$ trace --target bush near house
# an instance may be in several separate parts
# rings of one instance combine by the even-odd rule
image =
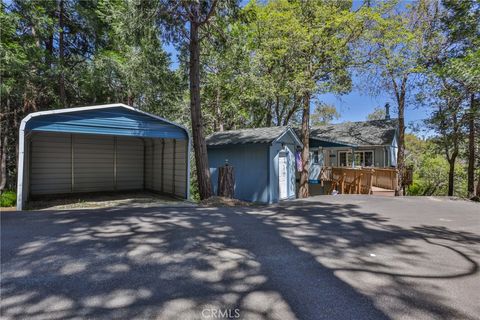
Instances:
[[[1,194],[0,195],[0,207],[8,207],[15,206],[16,202],[16,193],[13,191],[6,191]]]

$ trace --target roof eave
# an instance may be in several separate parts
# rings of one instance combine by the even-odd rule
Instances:
[[[341,145],[348,147],[359,147],[359,145],[355,144],[348,143],[336,140],[330,139],[321,138],[313,137],[309,137],[309,139],[311,139],[315,140],[329,143],[333,143]]]
[[[288,132],[290,132],[292,135],[296,143],[302,147],[303,149],[303,144],[300,140],[296,133],[294,131],[289,125],[278,137],[271,142],[272,144],[278,141]]]

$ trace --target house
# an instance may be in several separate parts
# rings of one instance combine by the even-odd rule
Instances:
[[[395,119],[387,119],[383,120],[377,120],[357,122],[349,122],[313,127],[311,128],[309,141],[310,151],[314,153],[312,163],[317,163],[323,166],[333,166],[344,167],[351,166],[374,167],[395,167],[398,147],[398,121]]]
[[[387,119],[356,122],[348,122],[312,127],[310,131],[309,144],[311,157],[309,173],[310,194],[315,195],[328,193],[331,186],[329,175],[324,174],[327,168],[370,168],[375,169],[374,186],[387,190],[388,194],[393,194],[396,176],[394,170],[378,169],[383,168],[395,168],[397,164],[398,138],[398,120],[386,118]],[[355,171],[342,170],[350,175],[346,180],[354,180]],[[380,174],[391,175],[391,178],[377,178]]]
[[[293,199],[298,192],[300,174],[295,167],[295,153],[299,153],[301,146],[299,128],[293,130],[289,127],[271,127],[219,132],[210,135],[207,139],[208,156],[214,192],[216,193],[218,175],[216,170],[227,161],[236,169],[235,197],[243,200],[266,203],[273,203],[283,199]],[[381,188],[383,192],[393,193],[396,185],[396,174],[394,169],[397,163],[398,137],[398,119],[390,119],[388,115],[382,120],[348,122],[311,127],[309,139],[310,155],[309,182],[311,195],[328,194],[332,181],[331,173],[321,177],[329,169],[336,168],[334,172],[340,171],[349,173],[344,182],[353,183],[359,171],[345,170],[350,168],[361,169],[369,173],[374,167],[375,171],[374,177],[366,179],[369,174],[364,172],[361,182],[365,185],[369,179],[373,180],[372,187],[377,191]],[[286,177],[282,170],[286,165],[287,170]],[[373,189],[365,186],[365,191]],[[285,180],[289,181],[285,188]]]
[[[21,122],[19,138],[19,159],[17,193],[17,209],[21,211],[28,198],[73,193],[136,190],[148,190],[183,198],[189,198],[189,161],[190,137],[186,128],[162,118],[122,104],[103,105],[46,111],[31,113]]]
[[[228,163],[234,167],[235,181],[235,198],[247,201],[263,203],[275,203],[280,200],[296,198],[295,156],[295,152],[303,147],[293,128],[287,127],[270,127],[219,132],[214,133],[206,138],[210,171],[212,178],[213,192],[217,195],[218,168]]]

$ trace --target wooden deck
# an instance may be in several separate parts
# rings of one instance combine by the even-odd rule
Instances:
[[[393,168],[361,168],[333,167],[323,167],[318,178],[323,182],[330,182],[330,187],[327,194],[331,194],[335,191],[341,194],[366,194],[375,195],[394,196],[398,183],[398,170]]]

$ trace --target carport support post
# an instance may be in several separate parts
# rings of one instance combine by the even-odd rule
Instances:
[[[176,163],[175,165],[176,159],[176,139],[173,139],[173,171],[172,178],[173,182],[172,183],[173,193],[175,196],[175,169]]]
[[[155,189],[155,185],[156,181],[155,176],[155,150],[156,140],[151,140],[151,171],[152,169],[151,178],[151,187],[154,191]]]
[[[27,168],[26,172],[27,182],[28,183],[26,199],[26,201],[31,193],[31,185],[30,180],[31,176],[32,160],[31,152],[32,148],[32,139],[30,138],[28,138],[28,143],[26,151],[27,151],[26,154],[28,162],[27,163]]]
[[[23,182],[24,178],[25,148],[25,133],[26,119],[23,119],[20,126],[19,133],[19,148],[18,161],[17,184],[17,200],[16,207],[20,212],[23,208],[24,200],[24,190]]]
[[[164,157],[165,145],[165,141],[166,140],[162,139],[162,144],[161,161],[161,191],[163,194],[164,190]]]
[[[190,141],[190,137],[188,131],[187,133],[188,139],[186,155],[187,157],[187,170],[186,189],[186,198],[189,199],[190,199],[190,148],[191,150]]]
[[[75,182],[74,175],[74,139],[73,134],[70,134],[70,138],[71,156],[71,191],[74,192],[74,180]]]
[[[113,160],[113,187],[115,191],[117,188],[117,137],[114,137],[114,141]]]

